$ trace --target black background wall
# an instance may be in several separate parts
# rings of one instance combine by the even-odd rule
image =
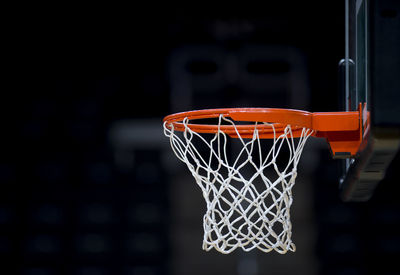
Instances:
[[[344,1],[315,2],[293,1],[271,1],[258,5],[243,2],[239,5],[196,2],[185,7],[153,3],[139,7],[135,2],[128,6],[33,5],[9,8],[10,19],[6,20],[3,43],[7,50],[3,52],[6,63],[2,93],[2,138],[0,160],[0,274],[170,274],[171,241],[168,237],[169,210],[168,181],[165,169],[160,163],[157,151],[137,152],[136,156],[144,162],[156,163],[157,171],[152,178],[138,168],[123,174],[115,167],[113,151],[107,136],[113,123],[122,119],[154,118],[160,119],[171,111],[169,102],[179,99],[171,98],[168,74],[168,58],[172,51],[184,45],[216,45],[230,51],[247,44],[286,45],[299,49],[306,58],[310,94],[309,111],[333,111],[338,109],[337,63],[344,55]],[[398,186],[396,177],[392,176],[378,187],[376,196],[368,203],[343,203],[339,201],[337,188],[338,166],[324,150],[321,163],[315,177],[315,191],[313,195],[316,217],[317,239],[314,256],[318,261],[317,274],[399,274],[395,264],[400,252]],[[240,90],[235,90],[242,98],[247,96]],[[262,104],[268,107],[268,96]],[[259,270],[259,274],[267,274],[267,270]],[[158,195],[151,195],[155,189]]]

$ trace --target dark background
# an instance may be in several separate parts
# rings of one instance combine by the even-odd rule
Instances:
[[[135,147],[135,164],[130,172],[120,170],[116,165],[114,144],[110,140],[110,131],[119,120],[159,119],[160,130],[162,117],[174,111],[169,103],[180,99],[171,97],[169,65],[171,53],[186,45],[212,45],[231,53],[249,44],[296,48],[305,60],[309,95],[308,111],[334,111],[339,109],[337,63],[344,55],[344,1],[315,2],[293,1],[275,1],[264,5],[244,4],[208,4],[198,2],[186,7],[161,6],[156,3],[145,6],[67,6],[19,7],[12,10],[13,16],[6,23],[7,51],[3,54],[11,61],[4,76],[8,87],[3,90],[3,116],[2,151],[0,159],[0,274],[91,274],[177,274],[175,266],[187,264],[177,258],[171,231],[171,182],[167,169],[161,162],[161,150]],[[315,241],[311,244],[314,274],[399,274],[396,264],[400,251],[399,223],[400,215],[395,176],[383,182],[369,203],[342,203],[338,197],[339,164],[331,159],[327,148],[319,151],[320,164],[315,171],[309,200],[313,206],[313,224]],[[244,90],[230,84],[221,91],[187,108],[207,108],[218,102],[219,107],[231,107],[247,96]],[[266,94],[253,104],[269,108],[270,96]],[[276,72],[267,68],[266,74],[285,72],[287,63],[279,63]],[[276,270],[260,269],[255,274],[291,274]],[[200,250],[199,236],[191,245]],[[199,266],[192,274],[204,274]],[[146,171],[148,162],[153,164],[152,169]],[[234,256],[223,256],[225,261]],[[307,274],[298,269],[296,274]]]

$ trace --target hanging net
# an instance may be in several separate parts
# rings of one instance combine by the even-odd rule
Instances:
[[[297,166],[307,139],[312,135],[313,131],[307,128],[301,128],[299,137],[295,139],[291,126],[279,124],[261,123],[254,123],[254,130],[252,135],[243,137],[232,119],[220,115],[216,120],[218,127],[215,133],[199,133],[192,130],[188,118],[182,119],[181,128],[178,132],[173,123],[164,122],[164,134],[169,138],[172,149],[178,158],[186,164],[202,191],[206,204],[207,209],[203,219],[204,234],[203,249],[208,251],[214,248],[221,253],[228,254],[238,248],[248,251],[257,248],[262,251],[267,252],[274,250],[282,254],[296,249],[291,239],[292,233],[292,225],[290,219],[290,207],[293,201],[292,190],[297,174]],[[271,139],[260,139],[260,125],[273,133]],[[227,124],[236,133],[227,135],[223,130]],[[280,127],[281,131],[276,131],[276,127]]]

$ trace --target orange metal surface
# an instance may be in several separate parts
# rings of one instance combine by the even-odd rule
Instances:
[[[313,136],[325,138],[330,145],[334,157],[347,157],[356,155],[360,147],[363,137],[362,129],[369,129],[362,122],[366,112],[360,103],[359,111],[349,112],[321,112],[313,113],[299,110],[285,109],[259,108],[238,108],[216,109],[201,110],[185,112],[169,115],[163,119],[167,126],[173,124],[174,129],[180,131],[185,131],[185,126],[182,122],[185,118],[191,122],[186,125],[192,130],[199,133],[216,133],[219,129],[232,137],[237,137],[237,132],[244,138],[252,138],[255,127],[258,130],[260,138],[274,138],[274,132],[277,137],[284,132],[285,126],[290,125],[293,133],[293,137],[300,137],[303,128],[313,129]],[[229,117],[235,121],[239,122],[258,122],[261,124],[229,125],[223,125],[192,123],[196,120],[211,118],[217,118],[221,115],[224,117]],[[264,123],[274,124],[275,133],[270,125]]]

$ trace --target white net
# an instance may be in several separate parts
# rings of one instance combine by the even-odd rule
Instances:
[[[170,140],[171,147],[178,158],[186,164],[201,189],[207,205],[207,210],[203,219],[204,232],[203,249],[208,251],[213,248],[222,253],[227,254],[238,248],[248,251],[257,248],[265,252],[276,251],[283,254],[289,251],[295,251],[295,246],[291,239],[290,207],[293,201],[292,190],[297,174],[297,166],[303,149],[308,137],[312,134],[312,130],[303,128],[301,138],[293,138],[291,126],[287,125],[283,133],[277,134],[273,124],[263,123],[270,126],[274,134],[274,138],[267,141],[260,139],[255,123],[253,138],[242,138],[233,121],[221,115],[218,120],[218,133],[212,134],[200,134],[191,130],[187,118],[182,122],[185,127],[183,132],[175,131],[173,125],[164,123],[164,133]],[[220,124],[234,125],[238,138],[232,139],[219,129]],[[241,149],[233,157],[227,152],[236,146],[232,142],[238,142]]]

